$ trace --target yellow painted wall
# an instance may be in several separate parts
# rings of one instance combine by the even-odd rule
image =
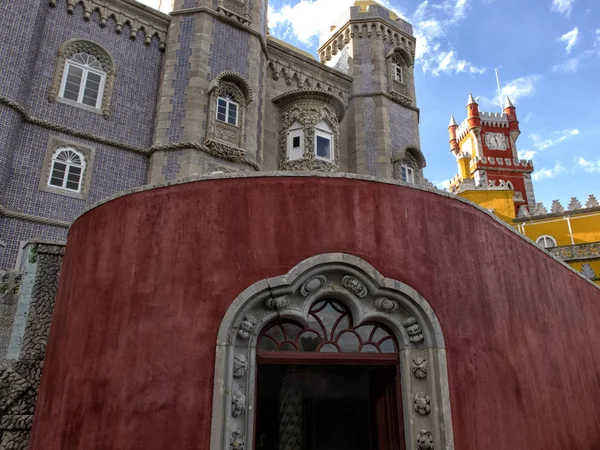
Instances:
[[[515,213],[513,197],[514,194],[512,190],[479,190],[475,191],[466,191],[459,194],[459,196],[478,204],[482,207],[493,211],[499,218],[508,223],[512,223],[512,219],[515,218]]]
[[[522,223],[518,226],[519,230],[532,240],[535,241],[540,237],[546,235],[553,237],[556,241],[558,246],[589,243],[600,241],[600,213],[596,213],[572,215],[569,219],[570,220],[573,239],[569,230],[569,222],[566,217],[550,219],[545,219]]]
[[[581,272],[582,266],[585,264],[590,264],[590,265],[596,274],[597,278],[595,281],[596,284],[600,285],[600,259],[595,259],[597,260],[591,260],[580,262],[573,262],[567,263],[572,267],[576,270],[576,271]]]

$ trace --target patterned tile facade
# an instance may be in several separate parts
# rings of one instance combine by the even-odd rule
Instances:
[[[21,118],[18,113],[0,104],[0,192],[0,205],[8,183],[14,150],[16,146],[18,135],[21,125]]]
[[[408,146],[418,144],[418,137],[409,131],[414,130],[417,126],[414,122],[414,113],[410,110],[394,103],[390,102],[387,111],[389,115],[389,123],[395,126],[390,126],[389,135],[391,148],[390,149],[390,154],[397,150],[400,151],[404,150]]]
[[[373,99],[369,98],[364,98],[362,104],[362,111],[364,131],[366,155],[367,175],[377,175],[377,151],[376,147],[377,135],[375,115],[375,103]]]
[[[211,53],[210,66],[211,68],[210,79],[213,79],[223,72],[230,71],[236,72],[248,79],[249,51],[249,45],[250,35],[240,29],[227,24],[214,18],[214,29],[211,47]]]

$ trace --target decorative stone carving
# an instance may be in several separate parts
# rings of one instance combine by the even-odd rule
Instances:
[[[429,394],[423,393],[417,393],[414,397],[414,410],[420,415],[424,416],[429,415],[431,411],[431,407],[430,403],[431,403]]]
[[[242,322],[238,331],[238,335],[243,339],[247,339],[249,338],[257,323],[257,319],[251,315],[247,315]]]
[[[218,139],[230,142],[235,144],[236,142],[236,133],[230,130],[224,129],[224,128],[220,126],[216,126],[215,131],[215,138]]]
[[[356,295],[356,296],[361,298],[366,296],[368,292],[364,284],[357,279],[351,276],[344,276],[342,279],[342,285],[347,289]]]
[[[321,275],[314,277],[309,280],[305,283],[303,285],[300,290],[301,294],[305,297],[309,295],[310,293],[314,292],[324,286],[326,282],[326,277]]]
[[[289,303],[289,297],[285,296],[281,296],[274,298],[270,298],[265,301],[265,307],[270,310],[277,311],[279,311],[285,308]]]
[[[420,326],[417,321],[414,317],[410,317],[404,321],[404,325],[407,330],[410,342],[417,343],[421,342],[425,339]]]
[[[232,395],[232,417],[238,417],[244,413],[246,408],[246,396],[240,391],[234,391]]]
[[[14,271],[0,271],[0,300],[5,304],[15,304],[19,293],[22,281],[22,273]]]
[[[376,308],[383,312],[390,313],[396,311],[399,307],[398,303],[394,301],[387,298],[382,297],[375,299],[375,304]]]
[[[241,378],[245,376],[247,371],[247,359],[245,356],[241,355],[236,355],[234,359],[233,366],[233,376],[236,378]]]
[[[414,377],[420,380],[427,378],[428,372],[427,364],[427,360],[423,357],[418,357],[412,361],[412,372]]]
[[[434,449],[434,443],[433,436],[431,432],[426,430],[420,430],[417,436],[416,442],[418,450],[430,450]]]
[[[243,435],[241,433],[237,432],[232,432],[231,437],[230,446],[231,450],[244,450],[245,446],[245,439]]]

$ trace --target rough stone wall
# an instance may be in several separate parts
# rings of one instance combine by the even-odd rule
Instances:
[[[36,250],[37,265],[36,272],[27,319],[27,323],[19,359],[9,364],[0,364],[0,450],[27,450],[43,365],[58,285],[64,247],[58,245],[40,244]]]

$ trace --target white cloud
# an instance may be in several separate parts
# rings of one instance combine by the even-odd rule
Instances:
[[[572,74],[577,72],[580,68],[581,60],[578,56],[574,58],[570,58],[564,61],[553,66],[553,72],[557,73],[561,73]]]
[[[547,138],[543,138],[539,133],[533,133],[529,135],[534,147],[537,151],[542,151],[561,143],[572,137],[580,135],[580,130],[576,129],[565,129],[567,130],[556,131],[552,133],[551,137]]]
[[[533,95],[535,92],[538,84],[544,79],[543,76],[534,74],[514,79],[501,87],[501,98],[504,100],[508,95],[513,103],[518,103],[519,99],[525,97]],[[497,96],[499,95],[495,92],[488,97],[484,96],[479,96],[479,103],[482,108],[499,108]]]
[[[532,160],[534,157],[538,152],[534,150],[527,150],[523,149],[518,151],[518,155],[519,159],[530,160]]]
[[[141,3],[163,12],[167,13],[172,11],[172,6],[173,0],[136,0]]]
[[[576,26],[574,29],[562,35],[557,41],[563,42],[566,46],[566,53],[569,54],[575,46],[577,44],[579,35],[579,30]]]
[[[330,26],[334,25],[339,17],[350,7],[354,6],[355,0],[301,0],[293,5],[284,5],[279,9],[269,7],[269,26],[273,34],[282,37],[293,35],[301,42],[305,44],[312,44],[315,38],[319,37],[322,42],[330,36]],[[379,2],[401,17],[405,17],[401,11],[391,5],[388,0]]]
[[[449,179],[434,183],[437,188],[443,190],[448,190],[450,186],[450,179]]]
[[[576,0],[553,0],[553,2],[551,10],[563,14],[570,15],[573,5],[574,4]]]
[[[584,157],[579,157],[576,167],[582,169],[586,172],[591,173],[600,173],[600,160],[593,162],[595,161],[589,161],[583,158]]]
[[[549,179],[553,178],[566,171],[566,168],[562,164],[557,162],[553,168],[548,168],[538,169],[531,177],[536,181],[540,181],[545,179]]]

